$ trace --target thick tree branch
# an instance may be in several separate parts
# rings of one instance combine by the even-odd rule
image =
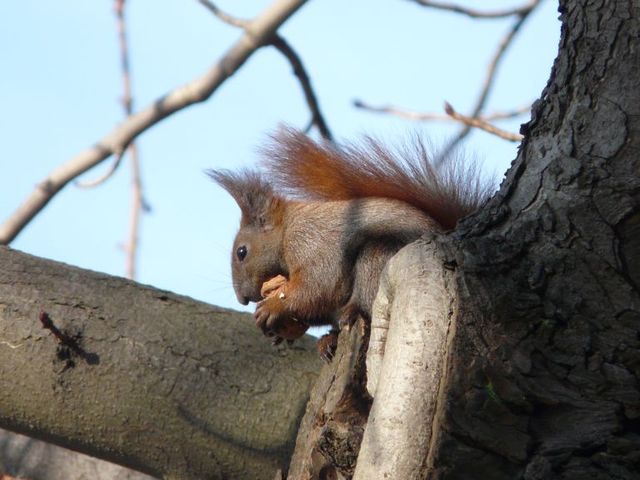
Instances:
[[[430,451],[435,418],[443,408],[439,392],[446,370],[448,353],[455,323],[457,294],[452,272],[444,268],[444,258],[436,243],[428,240],[421,240],[400,251],[388,264],[383,275],[372,313],[371,335],[367,355],[367,388],[375,400],[370,412],[353,480],[372,480],[392,478],[413,479],[425,478],[421,474]]]
[[[34,216],[40,212],[57,192],[58,192],[70,181],[115,153],[124,150],[141,133],[176,112],[196,103],[207,100],[220,85],[240,68],[253,52],[270,40],[279,26],[304,4],[306,0],[276,0],[271,6],[247,25],[243,35],[205,75],[170,92],[142,110],[126,119],[123,123],[91,147],[76,156],[50,173],[8,219],[0,227],[0,244],[7,244],[13,240]]]
[[[17,476],[15,480],[78,480],[82,479],[93,480],[157,480],[157,478],[108,462],[29,437],[5,430],[0,429],[0,472]],[[4,477],[0,474],[0,480],[13,480],[9,477]]]
[[[0,386],[0,426],[163,478],[198,479],[207,478],[272,479],[276,469],[286,466],[311,384],[322,366],[311,340],[305,337],[289,348],[274,349],[255,327],[249,315],[235,313],[124,280],[40,259],[0,246]],[[40,322],[41,313],[45,314],[66,341],[58,341]]]

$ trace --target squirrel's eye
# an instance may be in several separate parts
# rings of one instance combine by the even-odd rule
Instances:
[[[239,261],[243,261],[247,254],[247,250],[246,246],[242,245],[243,246],[238,247],[236,251],[236,254]]]

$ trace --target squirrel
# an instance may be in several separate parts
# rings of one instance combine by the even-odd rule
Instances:
[[[240,208],[242,216],[232,253],[232,274],[234,290],[240,303],[257,302],[254,318],[258,327],[268,336],[276,336],[276,344],[283,339],[277,337],[278,326],[291,317],[311,326],[337,323],[340,328],[352,325],[359,315],[370,321],[372,305],[384,265],[399,249],[430,231],[447,231],[454,228],[458,220],[475,210],[488,198],[489,187],[481,181],[474,168],[463,168],[457,159],[444,159],[437,167],[430,160],[424,145],[417,137],[399,155],[376,140],[367,137],[362,144],[336,145],[327,141],[318,143],[305,134],[284,126],[272,137],[272,141],[263,151],[264,162],[261,170],[208,170],[208,175],[232,196]],[[335,328],[319,342],[322,357],[329,361],[338,339]],[[277,294],[262,298],[261,289],[264,283],[279,275],[287,278]]]

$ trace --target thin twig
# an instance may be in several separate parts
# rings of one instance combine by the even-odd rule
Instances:
[[[474,118],[478,118],[484,107],[490,92],[493,86],[498,66],[509,45],[510,45],[529,15],[540,2],[542,0],[534,0],[529,3],[529,8],[518,14],[518,18],[500,42],[496,51],[488,67],[480,94],[473,110],[469,117]],[[442,152],[440,158],[446,158],[451,151],[470,133],[471,127],[467,125],[458,134],[447,146]]]
[[[138,250],[138,241],[141,213],[143,209],[143,203],[142,184],[140,174],[140,165],[137,145],[132,141],[128,149],[131,168],[131,198],[128,239],[125,246],[126,262],[126,273],[128,279],[136,279],[136,262]],[[115,0],[115,10],[119,44],[123,85],[122,105],[126,116],[130,116],[133,111],[133,105],[128,43],[124,8],[126,0]]]
[[[0,244],[9,244],[23,229],[67,183],[117,152],[122,151],[140,134],[169,116],[191,105],[205,101],[230,77],[234,74],[255,51],[270,40],[277,28],[308,0],[275,0],[273,4],[251,22],[245,32],[210,69],[207,73],[157,99],[150,105],[130,116],[122,123],[91,147],[85,150],[58,167],[39,183],[26,199],[0,227]]]
[[[534,0],[530,8],[519,15],[517,20],[500,42],[494,56],[489,64],[481,92],[473,112],[471,116],[476,117],[483,109],[494,82],[498,66],[509,45],[510,45],[534,7],[539,4],[540,0]]]
[[[124,92],[122,99],[123,106],[127,116],[131,114],[132,108],[132,101],[130,92],[129,66],[126,41],[126,34],[124,22],[124,4],[125,0],[115,0],[114,10],[117,18],[117,24],[119,44],[121,55],[121,68],[123,76]],[[124,155],[124,151],[117,153],[114,161],[108,171],[96,179],[87,181],[76,181],[75,185],[82,188],[92,188],[100,185],[111,178],[120,165]]]
[[[510,119],[518,117],[522,115],[528,114],[531,112],[532,104],[530,103],[511,110],[501,111],[495,111],[489,114],[482,115],[480,118],[484,120],[491,121],[506,119]]]
[[[248,20],[238,18],[228,14],[223,11],[209,0],[197,0],[223,22],[233,26],[245,29],[250,23]]]
[[[473,9],[450,3],[426,0],[412,0],[413,2],[422,6],[459,13],[474,18],[482,18],[487,19],[498,18],[502,18],[515,15],[523,15],[532,9],[538,1],[533,0],[519,7],[502,10],[492,11],[482,11]]]
[[[360,100],[355,100],[353,103],[354,107],[375,113],[393,115],[402,118],[415,121],[445,121],[453,122],[458,120],[445,113],[420,112],[402,108],[391,105],[381,106],[374,106]],[[529,112],[531,108],[530,103],[528,105],[508,111],[498,111],[483,115],[477,118],[483,121],[491,121],[515,118]]]
[[[315,125],[322,137],[328,140],[332,140],[332,135],[328,126],[321,112],[317,98],[311,85],[311,81],[300,57],[290,44],[282,37],[275,32],[269,44],[271,45],[284,55],[291,65],[295,76],[297,77],[303,90],[307,103],[312,115],[310,124],[307,128],[308,131],[311,126]],[[209,0],[197,0],[222,21],[230,25],[244,29],[246,29],[248,21],[234,17],[223,11]]]
[[[333,139],[331,132],[321,112],[317,98],[311,85],[311,81],[308,75],[300,57],[285,39],[275,33],[270,45],[272,45],[287,58],[291,65],[294,73],[298,79],[302,88],[308,105],[312,115],[311,124],[315,124],[323,138],[329,141]]]
[[[445,112],[453,119],[459,121],[470,127],[478,128],[495,135],[506,140],[517,142],[521,141],[523,137],[522,135],[506,131],[495,126],[483,119],[470,117],[463,115],[455,111],[449,103],[445,103]]]
[[[447,115],[439,113],[427,113],[419,112],[397,107],[392,105],[380,106],[375,106],[358,99],[353,101],[353,107],[375,113],[393,115],[402,118],[415,121],[451,121],[452,119]]]
[[[127,258],[126,263],[126,273],[128,279],[136,279],[136,272],[139,232],[141,213],[147,209],[143,200],[142,185],[140,173],[140,165],[138,159],[138,150],[136,144],[132,144],[129,148],[131,164],[131,199],[129,223],[129,231],[128,240],[125,249]]]
[[[487,115],[481,115],[494,82],[498,66],[506,50],[529,15],[539,4],[542,0],[532,0],[520,7],[501,11],[483,12],[447,3],[424,0],[412,0],[424,6],[448,10],[464,14],[476,18],[496,18],[516,15],[518,17],[510,29],[500,42],[497,49],[488,66],[482,88],[472,114],[468,116],[457,113],[453,116],[434,113],[424,113],[407,110],[392,106],[377,107],[369,105],[359,100],[354,101],[354,107],[378,113],[392,114],[406,119],[421,121],[435,120],[440,121],[461,121],[465,126],[459,133],[443,150],[436,160],[438,162],[447,157],[452,150],[468,135],[472,127],[487,129],[487,121],[515,117],[530,110],[529,106],[507,112],[497,112]],[[508,138],[514,135],[491,125],[492,133],[500,131],[505,133]]]
[[[92,180],[84,181],[78,180],[74,182],[75,186],[82,188],[93,188],[100,185],[108,180],[115,172],[118,168],[124,156],[124,151],[119,152],[115,153],[115,157],[110,167],[104,174],[99,177]]]

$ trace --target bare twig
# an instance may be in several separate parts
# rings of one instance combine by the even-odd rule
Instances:
[[[354,100],[353,103],[354,107],[371,112],[376,113],[392,115],[402,118],[415,121],[451,121],[452,119],[447,115],[440,113],[425,113],[397,107],[392,105],[380,106],[375,106],[367,103],[361,100]]]
[[[489,114],[482,115],[480,118],[489,121],[499,120],[506,119],[510,119],[518,117],[522,115],[528,114],[531,112],[532,104],[530,103],[511,110],[501,111],[495,111]]]
[[[330,130],[321,112],[317,98],[311,85],[311,81],[305,69],[301,59],[287,41],[276,33],[270,43],[287,58],[291,65],[294,73],[298,79],[302,88],[308,105],[312,115],[310,124],[313,125],[315,124],[323,138],[330,140],[333,138]]]
[[[220,9],[214,4],[208,0],[198,0],[199,2],[215,15],[222,21],[230,25],[241,28],[245,28],[249,25],[249,21],[244,19],[240,19],[228,14]]]
[[[534,0],[529,2],[519,7],[502,10],[490,11],[481,11],[450,3],[426,0],[412,0],[413,2],[426,7],[449,11],[465,15],[474,18],[501,18],[516,15],[523,15],[532,9],[538,1]]]
[[[449,103],[445,103],[445,112],[453,119],[459,121],[470,127],[476,127],[493,134],[503,139],[515,142],[521,141],[523,137],[522,135],[506,131],[495,126],[480,118],[469,117],[456,112]]]
[[[138,150],[136,144],[132,144],[129,148],[131,165],[131,199],[129,223],[129,232],[127,244],[125,245],[126,261],[126,273],[128,279],[136,279],[136,272],[138,245],[140,218],[142,212],[146,210],[142,192],[142,185],[140,173],[140,165],[138,159]]]
[[[507,49],[535,6],[539,4],[540,0],[534,0],[531,4],[532,7],[520,14],[517,20],[500,42],[494,56],[489,64],[481,92],[473,112],[471,116],[476,117],[483,109],[494,82],[498,65]]]
[[[353,101],[354,107],[376,113],[393,115],[402,118],[415,121],[461,121],[444,113],[420,112],[402,108],[391,105],[381,106],[375,106],[359,100]],[[477,118],[483,121],[490,121],[514,118],[530,112],[531,107],[530,103],[528,105],[507,111],[498,111],[483,115]]]
[[[303,90],[308,105],[312,115],[311,122],[307,128],[307,132],[315,124],[322,137],[328,140],[332,140],[332,135],[328,126],[321,112],[317,98],[311,85],[311,81],[308,75],[300,57],[290,44],[282,37],[275,32],[273,37],[269,43],[281,53],[284,55],[291,65],[294,73],[298,79]],[[245,29],[248,21],[232,16],[221,10],[209,0],[197,0],[208,9],[222,21],[233,26]]]
[[[419,112],[390,105],[384,106],[375,106],[359,100],[353,100],[354,107],[376,113],[395,115],[401,118],[418,121],[456,121],[451,116],[441,113]],[[481,120],[490,121],[515,118],[529,112],[531,108],[530,104],[512,110],[502,111],[498,111],[483,115],[479,117]]]
[[[113,175],[120,165],[122,160],[124,156],[124,152],[120,151],[115,153],[115,158],[110,167],[104,174],[99,177],[92,180],[84,181],[77,180],[74,184],[78,187],[83,188],[92,188],[100,185],[108,180]]]
[[[462,122],[465,126],[443,150],[436,162],[446,157],[468,134],[473,126],[487,130],[487,121],[502,118],[511,118],[529,110],[529,107],[508,112],[502,112],[489,115],[481,115],[493,85],[498,66],[505,52],[529,15],[539,4],[542,0],[532,0],[519,7],[491,12],[483,12],[448,3],[426,0],[411,0],[421,5],[461,13],[476,18],[494,18],[512,16],[518,17],[507,33],[500,42],[497,49],[488,66],[480,93],[471,115],[462,115],[455,112],[455,116],[446,116],[435,113],[423,113],[406,110],[391,106],[379,107],[374,107],[358,100],[353,103],[356,107],[379,113],[392,114],[404,118],[421,121],[430,120],[452,120]],[[502,137],[504,133],[511,141],[514,134],[500,130],[496,127],[490,126],[489,130]]]
[[[54,170],[44,179],[10,217],[0,227],[0,244],[7,244],[13,240],[34,216],[40,212],[57,192],[61,190],[67,183],[115,153],[123,150],[140,134],[170,115],[191,105],[207,100],[227,78],[233,75],[258,48],[271,40],[276,29],[307,1],[305,0],[275,0],[273,4],[257,17],[250,21],[241,37],[206,74],[164,95],[142,110],[132,115],[93,146],[82,152]]]
[[[489,94],[493,86],[498,65],[508,47],[534,8],[539,4],[541,0],[534,0],[529,3],[529,8],[518,14],[518,17],[510,29],[500,42],[496,51],[488,67],[482,89],[475,106],[469,117],[474,118],[478,118],[484,107]],[[471,132],[471,126],[466,125],[459,133],[447,146],[443,151],[440,158],[444,158]]]
[[[143,203],[142,184],[140,174],[140,165],[137,145],[132,141],[128,149],[131,168],[131,199],[128,240],[125,246],[126,262],[126,274],[128,279],[136,279],[136,261],[138,249],[138,240],[140,220],[140,214],[143,210]],[[126,116],[132,115],[133,109],[133,101],[131,91],[131,78],[129,58],[129,52],[126,25],[124,12],[125,0],[115,0],[115,10],[120,52],[123,87],[122,105]]]
[[[488,131],[508,140],[517,141],[521,139],[519,135],[507,132],[487,123],[488,121],[505,118],[512,118],[529,110],[529,106],[508,112],[497,112],[487,115],[480,115],[483,109],[494,82],[498,66],[507,48],[532,10],[539,4],[541,0],[532,0],[525,5],[514,9],[499,12],[483,13],[448,4],[423,0],[413,0],[422,5],[455,11],[476,17],[493,17],[517,15],[517,19],[508,32],[501,41],[488,67],[484,82],[472,114],[468,116],[457,113],[451,109],[454,115],[444,115],[436,113],[424,113],[407,110],[392,106],[375,107],[357,99],[354,103],[355,107],[378,113],[390,114],[411,120],[424,121],[432,120],[441,121],[460,121],[466,126],[447,146],[440,155],[439,159],[445,158],[468,134],[473,126]]]

